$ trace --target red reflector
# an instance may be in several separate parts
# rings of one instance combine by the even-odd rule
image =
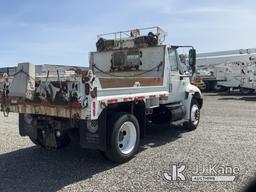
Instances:
[[[97,115],[96,114],[96,104],[94,100],[93,102],[93,116]]]
[[[91,96],[92,98],[96,98],[97,96],[97,89],[96,86],[93,90],[92,92],[91,90]]]
[[[91,92],[91,97],[93,98],[97,97],[97,93],[94,91]]]
[[[90,86],[87,82],[85,85],[85,94],[88,95],[90,94]]]

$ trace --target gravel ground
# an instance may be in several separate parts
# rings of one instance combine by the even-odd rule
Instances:
[[[121,165],[114,164],[105,160],[98,151],[79,149],[74,143],[64,150],[56,151],[46,151],[33,145],[27,137],[20,137],[18,133],[18,120],[17,115],[11,114],[9,118],[4,118],[1,113],[0,118],[0,191],[104,191],[241,191],[247,184],[256,179],[256,138],[256,96],[250,96],[205,94],[204,99],[204,107],[201,113],[201,121],[197,130],[191,132],[187,132],[178,127],[162,126],[149,126],[146,137],[142,142],[139,154],[133,160]],[[239,171],[234,182],[191,182],[192,172],[197,164],[208,166],[216,164],[226,166],[239,167]],[[181,163],[187,165],[184,174],[187,181],[168,181],[164,179],[163,172],[170,172],[170,164]]]

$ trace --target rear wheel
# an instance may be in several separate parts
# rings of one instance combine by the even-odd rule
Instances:
[[[246,88],[242,88],[244,87],[240,88],[240,92],[245,95],[250,94],[252,94],[254,91],[254,89]]]
[[[115,162],[122,163],[127,161],[131,159],[137,152],[139,147],[140,137],[139,124],[135,116],[131,114],[125,113],[116,113],[118,114],[114,114],[112,118],[110,118],[108,140],[108,147],[106,152],[104,152],[105,156],[109,159]]]
[[[195,130],[197,127],[199,123],[200,119],[200,107],[197,100],[196,99],[192,99],[191,103],[190,112],[190,119],[189,121],[184,123],[184,127],[190,131]]]
[[[228,90],[226,88],[220,85],[216,82],[215,82],[213,86],[213,90],[216,92],[220,92]]]
[[[43,147],[44,147],[38,140],[31,137],[29,137],[32,143],[38,146]]]

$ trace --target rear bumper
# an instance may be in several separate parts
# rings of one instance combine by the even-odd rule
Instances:
[[[8,109],[9,112],[20,113],[24,113],[40,115],[44,115],[56,117],[68,118],[72,118],[75,116],[80,118],[81,119],[85,119],[85,110],[87,109],[82,109],[79,103],[73,103],[66,105],[58,105],[60,106],[55,105],[51,105],[51,104],[46,102],[44,103],[38,103],[26,102],[22,99],[17,99],[8,98],[4,99],[1,99],[0,102],[1,106],[0,110],[4,110]]]

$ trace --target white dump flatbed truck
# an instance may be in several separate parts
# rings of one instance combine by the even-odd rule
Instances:
[[[147,123],[170,123],[183,126],[189,130],[194,130],[198,126],[200,118],[200,110],[203,104],[201,92],[196,86],[191,85],[190,78],[195,71],[196,57],[196,52],[193,47],[189,47],[189,66],[191,73],[184,74],[179,70],[180,60],[178,53],[179,46],[172,46],[164,44],[165,33],[160,27],[152,27],[99,35],[96,45],[97,51],[89,53],[90,66],[88,70],[72,69],[63,70],[55,66],[40,74],[35,74],[35,65],[28,63],[20,63],[14,76],[13,81],[1,90],[1,109],[6,116],[11,112],[19,113],[19,130],[21,136],[28,136],[35,144],[48,149],[65,147],[69,142],[71,138],[78,140],[82,148],[88,148],[100,150],[109,159],[116,162],[124,162],[132,158],[138,151],[140,140],[144,135]],[[4,79],[8,83],[8,76]]]

